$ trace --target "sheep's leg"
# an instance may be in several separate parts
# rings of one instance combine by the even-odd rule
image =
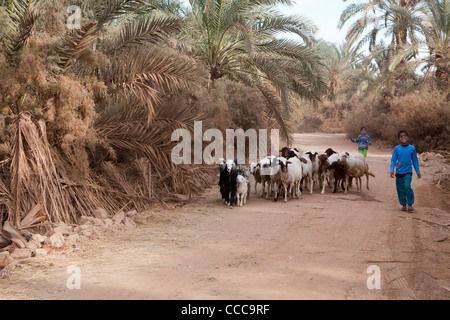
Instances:
[[[370,190],[369,185],[369,175],[367,170],[366,175],[366,186],[367,190]]]
[[[272,201],[276,202],[278,200],[279,190],[277,185],[275,184],[273,185],[276,185],[274,189],[272,184],[272,191],[273,191],[275,195],[274,196],[274,200]]]
[[[323,181],[321,194],[324,194],[325,193],[326,181],[327,177],[324,173],[323,178],[324,178]]]
[[[345,179],[345,189],[344,194],[347,194],[348,192],[348,177],[346,174]]]
[[[310,178],[311,182],[310,187],[310,194],[314,193],[313,192],[313,188],[314,182],[312,175]]]
[[[248,192],[245,192],[244,195],[244,205],[245,205],[247,200]]]
[[[283,182],[285,192],[284,197],[284,202],[287,203],[287,200],[288,188],[287,184],[284,184]]]
[[[230,202],[230,207],[232,210],[233,206],[233,202],[236,195],[236,190],[232,189],[231,193]]]
[[[261,185],[262,183],[261,197],[264,197],[265,195],[265,184],[266,186],[265,180],[262,180]]]

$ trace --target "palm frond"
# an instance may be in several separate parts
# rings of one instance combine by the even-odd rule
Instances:
[[[98,28],[100,28],[104,25],[128,13],[134,12],[144,7],[147,4],[141,0],[106,0],[100,2],[100,5],[96,8],[95,17],[98,23]]]
[[[179,30],[180,26],[180,20],[177,18],[155,17],[149,17],[149,18],[127,23],[122,29],[119,35],[102,46],[107,54],[113,54],[122,50],[132,45],[148,43],[155,44],[167,39],[168,35]]]
[[[280,127],[282,137],[285,138],[287,143],[291,145],[292,139],[292,129],[286,117],[285,111],[286,107],[284,106],[279,94],[274,89],[271,85],[267,83],[266,84],[258,84],[257,87],[262,94],[268,102],[267,106],[269,111],[269,115],[274,117],[277,121],[277,122]]]
[[[6,51],[6,54],[9,59],[12,60],[17,52],[19,52],[26,44],[28,40],[32,34],[36,26],[36,24],[41,14],[38,9],[38,4],[39,0],[18,0],[12,2],[9,10],[8,8],[8,12],[17,30],[17,33],[11,37],[11,41]]]
[[[177,55],[168,55],[166,51],[153,46],[147,49],[141,48],[136,48],[129,52],[118,57],[108,70],[104,72],[104,79],[107,85],[109,85],[112,93],[121,95],[126,99],[138,99],[140,106],[145,106],[147,110],[149,119],[153,116],[155,107],[159,102],[163,92],[171,92],[182,89],[188,89],[195,84],[198,79],[196,67],[192,61]],[[151,50],[152,54],[148,54],[147,50]]]
[[[59,65],[62,70],[66,70],[70,68],[76,60],[77,57],[93,43],[96,38],[94,34],[97,28],[97,23],[98,22],[94,21],[83,24],[79,30],[75,29],[72,33],[65,36],[63,40],[63,44],[60,46],[59,51],[60,61]]]

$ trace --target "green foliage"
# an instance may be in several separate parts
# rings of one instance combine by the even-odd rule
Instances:
[[[299,16],[284,16],[274,9],[273,5],[291,2],[274,0],[262,1],[242,1],[221,0],[201,1],[191,0],[189,9],[185,10],[184,21],[185,25],[180,36],[181,47],[198,61],[205,65],[209,76],[209,87],[213,86],[216,80],[225,78],[242,83],[259,90],[268,102],[266,105],[273,117],[277,119],[284,137],[289,139],[290,133],[288,119],[292,109],[296,107],[293,103],[295,97],[317,103],[327,89],[321,76],[322,62],[313,46],[316,28],[309,20]],[[294,40],[275,37],[282,32],[297,36],[299,40]]]

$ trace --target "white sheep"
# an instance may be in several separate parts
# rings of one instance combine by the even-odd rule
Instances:
[[[280,165],[278,161],[279,157],[277,157],[273,158],[273,162],[270,170],[270,188],[271,194],[275,193],[276,196],[279,192],[282,184],[281,179],[281,169]]]
[[[283,157],[279,157],[278,160],[280,167],[280,176],[282,185],[284,188],[284,202],[287,203],[287,196],[289,192],[292,198],[295,193],[297,200],[301,194],[300,187],[300,182],[302,178],[302,167],[300,159],[296,157],[294,157],[287,159]],[[276,190],[275,200],[277,198],[278,194]]]
[[[242,175],[238,175],[236,179],[237,183],[236,191],[237,201],[237,205],[241,207],[246,204],[248,189],[248,183],[246,178]]]
[[[312,165],[312,176],[315,183],[318,182],[319,182],[319,186],[322,187],[322,182],[319,176],[319,156],[317,152],[313,150],[307,150],[302,153],[302,156],[307,156],[310,158]]]
[[[272,176],[276,170],[273,167],[275,162],[276,156],[269,156],[259,161],[261,162],[258,163],[259,166],[261,178],[262,190],[261,197],[265,197],[267,201],[268,199],[271,194],[273,183]],[[267,186],[267,191],[266,188],[266,184]]]
[[[362,176],[366,175],[366,187],[369,191],[369,175],[376,177],[373,173],[369,172],[368,165],[365,158],[362,154],[359,153],[350,155],[342,154],[340,162],[344,165],[346,177],[345,190],[344,194],[347,194],[348,191],[349,177],[354,177],[356,182],[357,188],[357,192],[361,192]]]
[[[299,159],[301,163],[303,180],[305,181],[305,184],[309,182],[310,184],[309,190],[311,195],[313,192],[314,181],[313,176],[313,166],[309,156],[301,156]]]

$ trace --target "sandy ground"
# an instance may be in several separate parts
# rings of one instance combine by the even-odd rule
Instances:
[[[146,221],[134,229],[106,232],[96,239],[81,243],[75,251],[56,251],[44,258],[32,258],[19,265],[0,282],[0,298],[5,299],[195,299],[231,300],[238,299],[298,300],[305,299],[450,299],[450,279],[449,194],[433,188],[427,180],[426,170],[421,180],[412,179],[416,197],[416,213],[402,213],[396,197],[394,180],[389,177],[390,150],[371,148],[367,159],[371,170],[377,176],[369,181],[370,190],[366,190],[364,180],[362,193],[357,193],[354,186],[346,196],[342,191],[332,194],[328,188],[325,195],[321,195],[317,187],[312,195],[304,191],[300,199],[274,203],[260,198],[252,193],[246,206],[230,210],[221,202],[218,187],[213,187],[187,205],[171,210],[154,210],[148,213]],[[313,149],[321,153],[329,146],[338,151],[356,151],[356,146],[343,135],[297,134],[294,144],[302,149]],[[81,289],[67,289],[68,266],[80,267]],[[375,273],[367,273],[370,266],[380,269],[380,289],[367,287]]]

